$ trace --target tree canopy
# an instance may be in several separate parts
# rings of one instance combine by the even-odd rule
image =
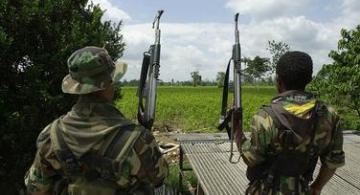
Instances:
[[[68,72],[66,62],[70,54],[77,49],[89,45],[105,47],[114,60],[121,58],[124,47],[122,35],[119,34],[121,23],[115,24],[108,21],[102,22],[101,18],[104,12],[97,6],[89,4],[87,0],[59,0],[55,1],[45,0],[28,1],[24,0],[1,0],[0,5],[0,69],[1,73],[0,88],[0,114],[1,124],[0,147],[1,152],[0,159],[0,189],[8,189],[3,194],[18,194],[14,190],[21,187],[26,169],[29,167],[34,156],[36,136],[47,124],[62,114],[66,113],[74,101],[71,95],[64,95],[61,91],[61,81]]]
[[[225,76],[225,72],[217,72],[216,81],[218,87],[223,87],[224,85]]]
[[[202,79],[200,74],[199,71],[195,71],[190,73],[192,78],[193,84],[193,86],[196,86],[202,83],[201,82]]]
[[[355,128],[360,129],[360,64],[360,24],[355,29],[349,30],[341,29],[341,38],[338,42],[338,49],[330,51],[329,56],[333,61],[331,64],[327,64],[323,66],[314,79],[310,87],[311,90],[316,91],[324,98],[334,105],[338,105],[338,111],[344,114],[344,117],[348,117],[351,112],[356,113],[352,116],[358,115],[356,119],[351,117],[345,121],[349,121],[348,128]]]
[[[264,74],[270,70],[271,70],[269,58],[264,58],[257,56],[253,58],[255,59],[247,59],[247,63],[246,61],[247,66],[245,70],[245,74],[250,75],[252,78],[257,79],[261,79]]]
[[[290,50],[290,46],[286,43],[281,41],[278,42],[274,40],[270,41],[268,41],[268,45],[267,49],[270,53],[272,57],[270,63],[271,63],[271,67],[270,71],[273,73],[275,72],[276,66],[281,56],[285,53]]]

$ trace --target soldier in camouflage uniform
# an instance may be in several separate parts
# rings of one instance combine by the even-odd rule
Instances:
[[[37,140],[37,152],[33,163],[25,177],[25,183],[30,194],[152,194],[156,186],[161,185],[168,173],[168,167],[158,148],[156,141],[150,132],[142,127],[136,125],[121,114],[111,102],[114,95],[114,85],[122,77],[126,70],[126,65],[120,63],[115,65],[105,49],[96,47],[86,47],[74,52],[68,59],[69,74],[63,80],[62,87],[63,93],[76,94],[80,95],[78,101],[73,107],[71,111],[52,122],[41,132]]]
[[[312,61],[310,56],[306,53],[294,51],[285,53],[279,60],[276,69],[276,82],[279,95],[273,99],[270,105],[262,107],[258,113],[252,118],[251,127],[251,140],[244,140],[240,134],[236,135],[238,146],[242,154],[242,158],[248,166],[247,172],[247,176],[250,181],[246,194],[296,194],[300,195],[307,194],[320,194],[324,186],[334,174],[336,169],[344,165],[343,138],[341,130],[339,126],[339,118],[334,109],[317,100],[311,93],[305,92],[305,86],[311,81],[312,75]],[[320,171],[315,180],[311,184],[313,173],[319,157],[321,164]]]

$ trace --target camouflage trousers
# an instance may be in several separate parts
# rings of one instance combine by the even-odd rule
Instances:
[[[250,183],[245,193],[247,195],[310,195],[310,189],[307,181],[302,180],[298,180],[297,183],[294,177],[294,179],[288,178],[284,179],[280,178],[280,180],[276,186],[274,185],[269,184],[264,180],[256,180]]]

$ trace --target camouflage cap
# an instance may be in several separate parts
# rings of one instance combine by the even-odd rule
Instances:
[[[115,64],[112,60],[106,49],[92,46],[88,46],[78,50],[73,53],[68,59],[67,63],[69,70],[69,74],[64,77],[62,84],[62,90],[64,93],[75,94],[86,94],[104,89],[111,83],[119,81],[125,73],[127,69],[127,65],[124,63],[119,63]]]

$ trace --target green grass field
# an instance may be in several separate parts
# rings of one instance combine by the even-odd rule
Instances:
[[[212,87],[159,87],[158,90],[155,127],[161,129],[167,126],[171,128],[180,129],[186,132],[192,132],[196,131],[203,132],[213,132],[217,131],[216,126],[218,125],[221,105],[222,88]],[[256,113],[259,107],[264,104],[268,104],[273,96],[277,93],[274,87],[254,86],[243,86],[243,93],[244,125],[245,130],[249,129],[249,122],[252,115]],[[136,120],[137,105],[136,88],[132,87],[122,87],[122,99],[117,102],[117,107],[124,113],[126,117]],[[232,102],[232,92],[229,95],[229,106]]]

